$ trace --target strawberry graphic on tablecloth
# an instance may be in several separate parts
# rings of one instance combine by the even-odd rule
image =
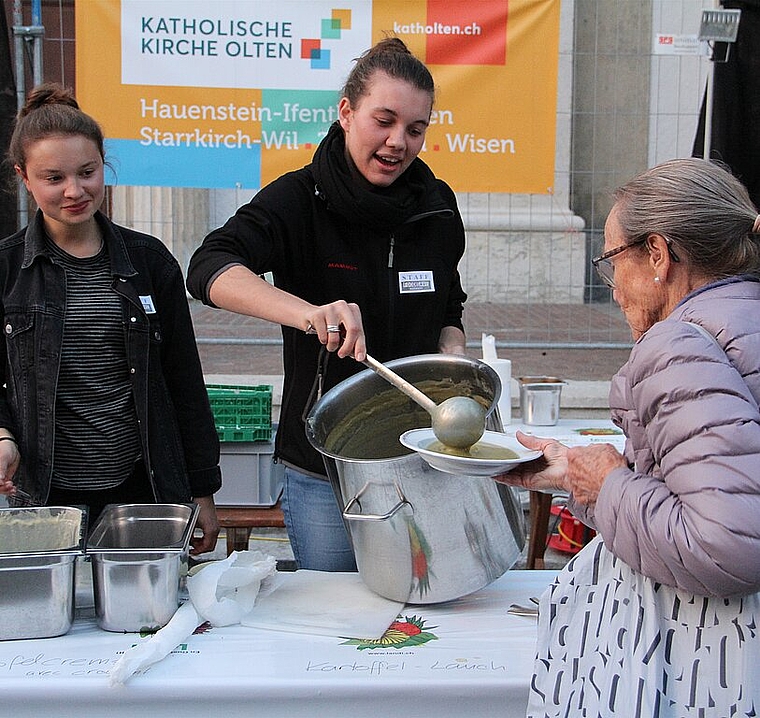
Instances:
[[[420,617],[399,616],[389,627],[380,639],[351,639],[344,641],[343,645],[356,645],[358,650],[385,648],[393,648],[398,649],[418,646],[433,640],[438,640],[437,636],[430,632],[429,628],[425,627],[425,621]]]

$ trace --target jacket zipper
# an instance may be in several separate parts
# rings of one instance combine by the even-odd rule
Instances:
[[[388,346],[393,346],[395,331],[395,323],[393,319],[395,310],[394,291],[394,271],[393,273],[394,259],[395,234],[391,233],[389,239],[389,247],[387,268],[390,270],[388,276]]]

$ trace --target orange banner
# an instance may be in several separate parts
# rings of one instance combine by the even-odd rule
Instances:
[[[339,90],[356,56],[383,36],[399,36],[429,67],[436,81],[437,95],[422,158],[458,192],[551,193],[554,180],[555,139],[560,0],[342,0],[291,0],[244,2],[233,0],[76,0],[77,90],[82,106],[101,121],[109,138],[108,149],[118,183],[160,186],[259,188],[284,172],[305,165],[336,115]]]

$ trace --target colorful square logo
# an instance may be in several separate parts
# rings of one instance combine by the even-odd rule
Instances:
[[[340,40],[343,30],[351,30],[351,9],[332,9],[330,18],[321,18],[320,25],[320,39],[301,39],[301,58],[309,60],[311,69],[330,69],[330,50],[323,47],[322,40]]]

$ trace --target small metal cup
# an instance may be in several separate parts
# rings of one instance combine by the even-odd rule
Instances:
[[[557,377],[545,376],[527,376],[518,378],[520,389],[520,406],[523,423],[528,425],[549,426],[556,425],[559,420],[561,389],[567,383]]]

